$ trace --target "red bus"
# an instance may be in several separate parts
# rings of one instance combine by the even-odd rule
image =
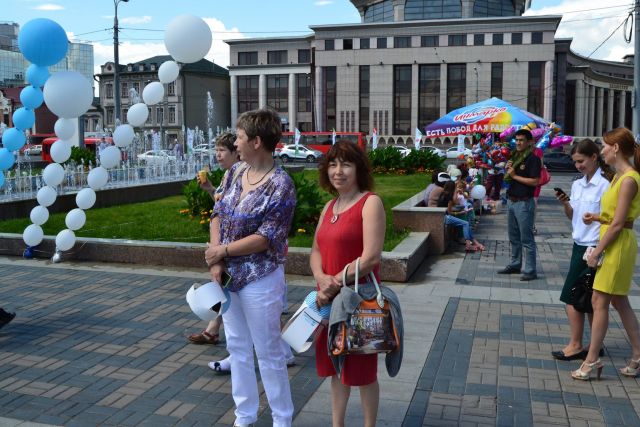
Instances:
[[[332,132],[301,132],[300,144],[312,149],[320,151],[326,154],[332,145]],[[364,150],[366,150],[366,139],[364,133],[358,132],[336,132],[336,140],[346,139],[355,143]],[[294,132],[283,132],[281,141],[278,145],[278,148],[282,148],[283,145],[295,144]]]
[[[55,136],[44,139],[42,142],[42,159],[48,163],[52,163],[53,161],[51,157],[50,152],[51,147],[59,138]],[[84,142],[86,148],[89,149],[95,153],[97,151],[97,147],[100,143],[101,139],[100,137],[85,137]],[[105,137],[106,142],[110,144],[112,143],[112,137]]]

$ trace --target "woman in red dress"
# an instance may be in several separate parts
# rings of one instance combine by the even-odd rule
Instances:
[[[356,259],[360,257],[360,277],[365,278],[371,270],[379,280],[378,273],[386,228],[385,211],[380,197],[371,192],[374,183],[367,154],[355,144],[349,141],[338,141],[329,151],[320,166],[320,185],[337,197],[327,203],[322,212],[316,232],[310,258],[310,265],[317,284],[317,302],[319,306],[329,304],[342,287],[342,271],[349,264],[347,282],[354,281]],[[377,355],[347,355],[342,372],[337,374],[328,355],[327,343],[328,329],[324,328],[319,334],[316,344],[316,366],[319,377],[331,377],[332,417],[334,427],[343,427],[351,386],[359,386],[365,427],[375,426],[379,400],[379,387],[377,379]]]

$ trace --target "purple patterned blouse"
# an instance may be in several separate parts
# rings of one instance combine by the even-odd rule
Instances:
[[[228,287],[230,291],[238,291],[250,283],[262,278],[275,270],[279,265],[284,263],[287,243],[287,236],[292,222],[296,201],[295,185],[289,175],[279,167],[272,176],[264,183],[248,193],[240,200],[242,189],[242,176],[246,170],[240,172],[235,180],[227,179],[223,193],[223,198],[215,204],[213,216],[218,215],[220,222],[220,244],[227,244],[253,234],[264,236],[269,242],[269,248],[265,251],[244,256],[233,256],[225,258],[225,263],[232,280]],[[229,169],[229,176],[233,176],[237,168],[244,163],[238,162]]]

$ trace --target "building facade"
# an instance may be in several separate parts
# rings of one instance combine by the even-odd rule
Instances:
[[[361,23],[313,26],[311,35],[303,37],[230,40],[231,122],[241,113],[254,108],[270,106],[280,113],[283,119],[283,129],[357,131],[371,134],[374,128],[382,135],[412,135],[416,128],[422,129],[451,110],[495,96],[561,125],[569,133],[588,135],[611,124],[630,121],[629,107],[620,100],[630,89],[626,76],[634,74],[627,63],[587,60],[570,51],[570,40],[555,40],[555,34],[562,16],[520,16],[530,7],[530,1],[506,0],[351,0],[363,19]],[[618,120],[608,120],[609,109]]]
[[[164,86],[165,90],[164,100],[158,104],[149,107],[149,117],[142,130],[148,132],[157,131],[164,135],[165,145],[175,140],[183,141],[185,129],[198,127],[206,131],[209,122],[214,132],[217,127],[226,128],[230,122],[229,98],[230,94],[228,70],[204,59],[195,63],[183,65],[177,80]],[[126,123],[126,114],[130,106],[141,101],[145,85],[158,79],[157,70],[163,62],[173,59],[169,56],[157,56],[145,60],[120,66],[119,78],[121,106],[120,119],[122,123]],[[100,105],[104,113],[103,128],[113,130],[116,124],[114,89],[114,62],[108,62],[100,67],[102,73],[98,74]],[[213,109],[209,121],[208,92],[213,102]],[[138,94],[140,98],[135,100],[134,94]]]

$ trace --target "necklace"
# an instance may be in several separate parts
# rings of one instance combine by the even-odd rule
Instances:
[[[273,162],[272,166],[257,182],[253,183],[250,182],[248,174],[251,169],[251,166],[249,166],[249,170],[247,172],[247,182],[252,186],[256,185],[263,181],[267,174],[273,170],[275,166],[275,162]]]
[[[332,210],[333,214],[330,220],[330,223],[333,224],[337,222],[339,218],[339,215],[343,212],[336,213],[336,205],[340,202],[342,201],[341,196],[339,196],[333,206]],[[354,198],[356,197],[351,197],[349,200],[349,204]],[[359,195],[359,191],[355,194]]]

